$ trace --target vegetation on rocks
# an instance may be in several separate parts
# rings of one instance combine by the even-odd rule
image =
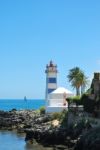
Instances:
[[[41,108],[40,106],[39,112],[40,110],[40,114],[45,114],[45,110],[46,111],[44,106],[42,106]]]
[[[56,112],[52,113],[52,119],[56,119],[60,121],[60,124],[65,124],[66,120],[67,122],[67,117],[68,111],[64,110],[60,112]],[[67,124],[67,123],[66,122],[66,124]]]
[[[74,97],[70,97],[65,100],[68,101],[69,104],[74,103],[77,105],[81,105],[81,96],[72,96]]]

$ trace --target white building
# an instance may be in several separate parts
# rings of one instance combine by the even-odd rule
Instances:
[[[68,108],[68,104],[66,100],[66,98],[73,96],[73,93],[72,92],[68,90],[63,87],[60,87],[58,88],[49,94],[48,99],[46,105],[46,112],[59,112],[65,109],[67,110]]]
[[[68,105],[66,99],[68,97],[73,96],[73,93],[70,91],[62,87],[57,88],[57,73],[58,73],[57,69],[57,65],[53,64],[53,63],[51,60],[50,62],[46,67],[45,74],[46,72],[46,112],[58,112],[63,110],[64,109],[68,109]]]
[[[58,88],[49,94],[46,105],[46,112],[59,112],[65,109],[67,110],[68,108],[68,104],[66,100],[66,98],[73,96],[73,93],[72,92],[68,90],[63,87],[60,87]]]

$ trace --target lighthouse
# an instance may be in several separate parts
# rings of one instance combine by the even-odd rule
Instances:
[[[56,89],[57,89],[57,71],[58,73],[57,69],[57,65],[53,64],[53,63],[51,60],[50,63],[46,65],[46,71],[45,69],[46,77],[46,100],[48,100],[48,95]]]

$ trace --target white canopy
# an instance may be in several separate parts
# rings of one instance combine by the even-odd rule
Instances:
[[[71,91],[68,90],[63,87],[60,87],[58,88],[51,93],[49,95],[49,101],[56,102],[57,103],[58,102],[59,103],[68,97],[70,97],[74,95]]]
[[[67,89],[63,87],[60,87],[58,88],[51,93],[51,94],[55,93],[56,94],[64,94],[64,93],[68,94],[73,95],[73,93]]]

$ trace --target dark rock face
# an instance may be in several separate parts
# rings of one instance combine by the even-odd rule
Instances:
[[[36,113],[36,111],[25,110],[21,111],[20,111],[13,110],[8,112],[0,111],[0,129],[11,130],[15,129],[16,131],[21,133],[24,132],[26,133],[26,136],[25,141],[29,141],[35,139],[37,142],[51,144],[57,144],[64,143],[67,135],[66,129],[61,128],[60,126],[56,127],[52,126],[51,122],[52,120],[52,115],[48,114],[42,114]]]
[[[0,129],[5,129],[9,130],[8,129],[12,130],[13,129],[18,129],[22,127],[20,126],[24,127],[27,126],[25,127],[30,126],[31,126],[32,123],[31,123],[34,118],[35,114],[34,115],[34,111],[25,111],[27,110],[23,111],[25,110],[21,111],[17,111],[13,110],[8,112],[0,111]]]
[[[35,139],[35,141],[44,145],[58,145],[62,144],[67,146],[67,147],[72,149],[75,147],[75,150],[100,150],[100,129],[95,130],[91,130],[91,125],[90,127],[88,124],[88,126],[82,122],[77,124],[77,126],[64,126],[60,124],[58,126],[54,126],[52,123],[53,119],[52,115],[44,114],[40,114],[35,111],[31,110],[27,110],[19,111],[13,110],[8,112],[0,111],[0,130],[15,130],[20,133],[26,133],[25,141],[28,142],[32,141],[30,142],[32,143]],[[77,144],[77,141],[84,131],[88,131],[90,130],[87,134],[82,136],[78,143]]]
[[[100,127],[92,129],[81,137],[74,150],[100,150]]]
[[[44,131],[41,127],[39,130],[39,128],[35,129],[31,130],[33,129],[27,129],[25,130],[26,134],[26,136],[25,141],[32,140],[32,139],[36,139],[38,143],[39,142],[43,144],[46,144],[44,143],[49,144],[58,144],[66,142],[65,141],[66,136],[66,132],[63,131],[65,130],[57,129],[58,128],[55,129],[51,128],[47,129],[46,125]]]

